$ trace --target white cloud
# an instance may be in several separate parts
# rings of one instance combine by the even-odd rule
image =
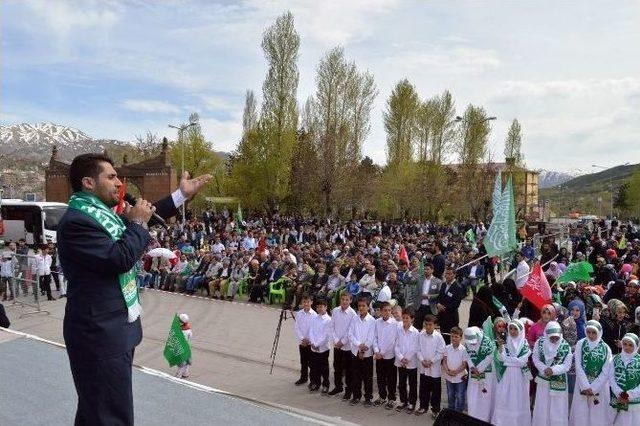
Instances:
[[[241,120],[235,119],[225,121],[214,118],[204,118],[200,117],[200,122],[205,138],[213,143],[213,148],[217,151],[221,151],[230,152],[235,150],[242,134],[242,125]]]
[[[640,93],[640,78],[632,77],[624,77],[626,78],[582,79],[559,80],[545,81],[513,81],[515,80],[504,81],[499,87],[495,95],[496,99],[501,100],[518,99],[530,97],[538,98],[555,97],[572,97],[591,96],[600,94],[605,95],[625,96]]]
[[[404,50],[399,48],[400,53],[395,54],[389,57],[385,60],[387,66],[396,67],[401,67],[406,70],[435,70],[439,73],[446,74],[452,73],[457,74],[477,74],[497,68],[501,63],[496,52],[492,50],[481,49],[466,47],[457,47],[449,49],[443,49],[437,46],[424,46],[418,50]]]
[[[181,108],[164,101],[141,99],[127,99],[122,102],[122,106],[126,109],[137,112],[146,113],[177,113],[181,111]]]

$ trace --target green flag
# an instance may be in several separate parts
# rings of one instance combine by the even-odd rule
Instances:
[[[236,214],[236,218],[237,226],[239,229],[244,228],[243,223],[243,217],[241,208],[240,204],[238,204],[238,208]]]
[[[592,278],[590,274],[594,272],[593,266],[587,261],[583,261],[581,262],[573,263],[569,264],[565,272],[560,275],[556,281],[558,283],[565,283],[571,281],[588,281]]]
[[[464,235],[466,240],[473,245],[477,244],[476,243],[476,236],[472,226]]]
[[[191,357],[191,349],[181,329],[181,323],[176,313],[173,320],[166,343],[164,351],[164,356],[171,367],[178,365],[190,359]]]
[[[512,180],[510,176],[502,193],[499,204],[495,206],[493,218],[490,227],[484,240],[484,244],[489,257],[497,256],[514,251],[517,247],[515,220],[515,213]]]
[[[482,327],[485,336],[490,338],[493,341],[495,341],[495,337],[494,333],[493,322],[491,318],[491,316],[488,316],[486,320],[483,322]]]
[[[510,322],[511,318],[505,306],[494,296],[492,296],[492,301],[494,305],[498,310],[500,313],[501,317],[505,319],[505,320]]]
[[[425,270],[424,263],[424,259],[421,259],[419,264],[418,273],[419,278],[418,280],[420,283],[420,280],[424,278],[424,268]]]
[[[496,216],[497,207],[500,205],[502,194],[502,182],[501,171],[498,170],[494,184],[494,187],[492,196],[493,216]]]

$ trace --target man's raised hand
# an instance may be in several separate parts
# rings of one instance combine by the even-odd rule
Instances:
[[[181,179],[180,184],[180,189],[182,193],[185,197],[189,199],[193,197],[212,177],[209,173],[190,180],[190,176],[189,172],[185,171]]]

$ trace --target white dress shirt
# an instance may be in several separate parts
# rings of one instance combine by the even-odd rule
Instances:
[[[374,354],[381,354],[384,359],[392,359],[395,355],[394,349],[398,330],[397,326],[397,322],[391,315],[386,321],[381,317],[375,321],[375,336],[373,348],[374,348]]]
[[[441,377],[441,361],[444,355],[446,345],[444,340],[439,331],[434,330],[432,334],[427,334],[424,330],[419,333],[418,340],[418,347],[417,356],[419,363],[419,373],[435,378]],[[422,361],[432,361],[432,366],[428,368],[422,366]]]
[[[351,351],[353,355],[357,356],[359,351],[359,347],[362,343],[368,348],[364,353],[364,357],[371,357],[373,354],[373,344],[375,336],[375,320],[368,312],[363,319],[359,314],[351,321],[349,332],[349,337],[351,345]]]
[[[174,204],[176,208],[178,208],[182,206],[187,199],[184,195],[180,189],[176,189],[171,195]]]
[[[317,313],[313,309],[309,309],[309,311],[302,310],[295,312],[295,331],[298,344],[300,345],[304,339],[309,339],[309,333],[312,319],[316,317]]]
[[[422,294],[423,296],[427,296],[429,294],[429,290],[431,286],[431,283],[433,276],[432,277],[424,279],[422,285]],[[424,305],[429,305],[429,300],[430,299],[426,298],[421,300],[421,304]]]
[[[36,268],[38,275],[42,276],[51,274],[51,269],[52,260],[51,256],[47,254],[46,256],[42,254],[38,254],[36,257]]]
[[[409,369],[413,369],[417,368],[417,358],[418,342],[419,332],[412,324],[407,330],[403,327],[397,330],[397,338],[395,346],[395,366],[402,367],[401,360],[406,358],[408,361],[405,368]]]
[[[448,344],[445,349],[444,354],[446,361],[447,368],[452,370],[460,368],[462,364],[467,364],[466,360],[467,358],[466,348],[460,343],[457,348],[454,348],[452,344]],[[452,383],[458,383],[462,382],[462,378],[466,373],[466,369],[454,376],[450,376],[445,373],[445,379]]]
[[[339,306],[332,310],[332,319],[333,337],[334,345],[341,341],[343,346],[340,349],[344,351],[350,351],[351,347],[349,337],[349,330],[351,322],[357,315],[355,311],[350,307],[344,310]]]
[[[527,281],[530,270],[529,266],[524,259],[518,263],[516,270],[516,275],[515,282],[518,289],[521,289]]]
[[[315,315],[310,322],[309,339],[311,343],[313,352],[321,353],[330,350],[331,332],[331,317],[326,313],[322,315]],[[318,349],[314,351],[313,346],[316,346]]]

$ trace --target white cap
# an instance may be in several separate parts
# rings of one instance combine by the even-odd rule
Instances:
[[[188,323],[189,321],[189,316],[185,313],[183,313],[179,315],[179,318],[182,323]]]

